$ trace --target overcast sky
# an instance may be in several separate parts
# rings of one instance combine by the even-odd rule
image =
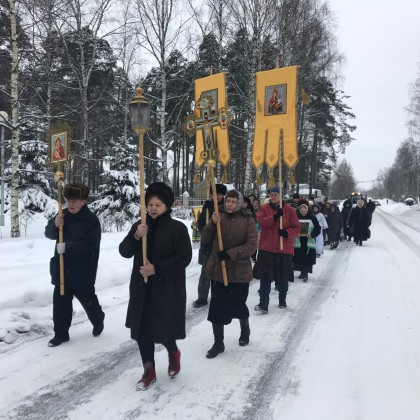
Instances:
[[[408,116],[405,109],[409,104],[410,97],[409,92],[410,86],[419,75],[420,51],[420,0],[329,0],[330,7],[335,12],[339,49],[347,58],[342,70],[344,80],[341,88],[351,97],[348,102],[356,116],[355,124],[358,130],[352,134],[356,140],[348,147],[345,156],[353,168],[357,181],[375,180],[379,171],[392,165],[396,151],[402,141],[408,137],[407,122]],[[358,185],[366,188],[371,184],[364,182]]]

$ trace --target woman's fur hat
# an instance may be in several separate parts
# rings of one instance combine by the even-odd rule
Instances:
[[[155,196],[159,198],[166,206],[169,210],[171,208],[174,202],[174,195],[172,189],[163,182],[154,182],[149,185],[146,190],[145,195],[146,206],[150,199]]]
[[[78,199],[83,200],[87,200],[89,195],[90,191],[89,187],[83,184],[77,183],[70,183],[72,184],[68,184],[64,187],[63,194],[66,200],[76,200]]]

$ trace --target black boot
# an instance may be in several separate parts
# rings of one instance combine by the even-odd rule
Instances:
[[[250,329],[249,324],[249,320],[247,317],[246,319],[242,319],[238,320],[240,321],[241,332],[239,340],[239,346],[245,346],[249,344]]]
[[[286,293],[280,293],[279,296],[279,307],[283,309],[287,308],[286,299]]]
[[[219,354],[224,352],[225,348],[223,340],[224,338],[224,325],[216,324],[212,323],[214,337],[215,341],[211,349],[207,352],[206,357],[209,358],[214,358]]]

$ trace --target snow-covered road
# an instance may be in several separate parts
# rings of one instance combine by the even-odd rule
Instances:
[[[194,309],[190,306],[195,297],[200,266],[195,263],[188,268],[187,338],[180,342],[182,369],[177,379],[171,381],[167,376],[167,354],[161,347],[157,347],[156,363],[158,381],[146,392],[135,392],[135,384],[141,375],[140,361],[136,344],[128,339],[128,331],[124,327],[126,304],[125,285],[120,281],[100,292],[99,297],[105,303],[106,325],[103,335],[94,339],[91,335],[91,326],[80,314],[79,322],[70,329],[71,341],[53,350],[45,345],[49,337],[34,334],[0,354],[0,419],[156,419],[307,419],[316,420],[393,419],[416,420],[420,411],[420,275],[420,224],[377,210],[374,215],[371,238],[362,248],[346,241],[334,251],[327,249],[306,284],[297,279],[290,286],[287,311],[277,308],[275,293],[271,294],[272,302],[267,315],[256,314],[252,309],[258,301],[258,281],[252,282],[248,303],[251,310],[251,341],[248,347],[238,347],[239,326],[237,321],[225,328],[226,351],[215,359],[207,360],[205,354],[212,344],[211,324],[206,320],[207,308]],[[103,239],[104,249],[118,243],[119,237]],[[108,257],[104,269],[116,273],[112,258]],[[116,259],[122,270],[126,277],[130,264]],[[38,263],[40,255],[34,252],[34,263]]]

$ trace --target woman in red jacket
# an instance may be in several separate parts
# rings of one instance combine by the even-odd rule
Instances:
[[[268,313],[269,297],[271,286],[271,282],[275,280],[276,288],[279,292],[279,308],[286,308],[286,297],[288,290],[288,281],[293,281],[293,265],[292,260],[294,252],[294,238],[300,233],[300,224],[295,211],[290,205],[284,204],[283,208],[279,207],[280,197],[279,186],[270,189],[270,199],[268,203],[261,206],[257,215],[257,222],[261,228],[260,239],[258,249],[258,257],[253,272],[254,278],[259,279],[260,283],[259,296],[260,294],[260,302],[254,309],[262,313]],[[282,215],[283,221],[282,229],[280,229],[279,220]],[[284,238],[282,250],[280,247],[280,237]]]

